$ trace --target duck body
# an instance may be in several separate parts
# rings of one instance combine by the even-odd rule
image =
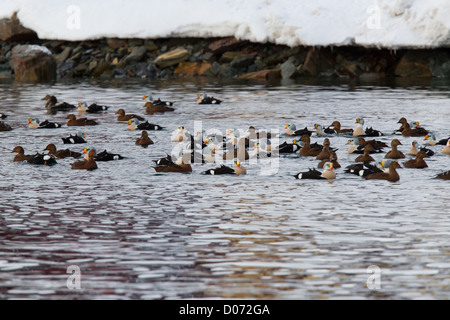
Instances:
[[[308,135],[304,135],[301,137],[301,141],[304,142],[304,146],[300,149],[299,155],[302,156],[309,156],[316,157],[320,154],[322,150],[322,146],[318,146],[320,145],[315,146],[311,145],[310,141],[310,137]]]
[[[331,163],[327,163],[325,166],[325,170],[322,171],[324,172],[321,172],[315,169],[309,169],[309,171],[299,173],[294,176],[297,179],[305,179],[326,180],[331,180],[336,178],[336,174],[333,170],[333,167]]]
[[[81,133],[81,132],[74,136],[72,135],[68,136],[70,137],[65,138],[61,138],[64,144],[83,144],[88,142],[84,139],[84,133]]]
[[[197,104],[220,104],[222,101],[216,98],[207,96],[208,95],[204,93],[202,94],[198,94],[197,99]]]
[[[45,106],[47,110],[51,112],[64,111],[70,111],[75,109],[78,108],[74,105],[64,102],[58,104],[58,100],[55,96],[47,95],[41,100],[45,100],[47,101]]]
[[[12,129],[13,128],[9,125],[3,122],[0,122],[0,131],[11,131]]]
[[[371,155],[370,157],[370,152],[374,150],[373,149],[372,145],[369,144],[364,147],[364,151],[363,155],[358,156],[355,160],[355,162],[371,162],[375,161],[373,157]]]
[[[55,157],[51,155],[41,154],[37,153],[37,154],[30,156],[30,157],[27,161],[29,164],[38,165],[52,166],[57,164]]]
[[[190,164],[188,163],[184,163],[182,162],[178,164],[173,162],[170,156],[165,157],[167,158],[160,159],[161,161],[156,162],[156,166],[154,168],[156,172],[172,172],[179,173],[188,172],[192,172],[192,168]]]
[[[0,119],[6,119],[8,116],[2,113],[0,113]]]
[[[325,164],[328,162],[332,164],[334,169],[342,168],[340,167],[342,166],[338,163],[337,159],[337,155],[335,152],[331,152],[329,159],[325,159],[321,161],[318,165],[319,170],[320,169],[324,168]]]
[[[207,170],[202,174],[211,175],[221,175],[230,174],[234,175],[235,174],[235,170],[232,168],[225,166],[226,165],[221,165],[221,167],[216,168]]]
[[[119,154],[115,154],[109,153],[105,150],[103,152],[96,154],[97,155],[93,158],[97,161],[102,162],[114,161],[118,160],[122,160],[125,158]]]
[[[305,135],[311,136],[313,131],[308,130],[306,126],[304,129],[301,129],[297,130],[295,125],[293,124],[287,124],[285,128],[285,134],[291,136],[301,136],[307,134]]]
[[[146,146],[154,144],[154,142],[149,138],[148,133],[147,131],[143,130],[141,134],[141,137],[136,140],[135,144],[138,145],[142,146]]]
[[[142,130],[159,131],[164,129],[164,127],[154,124],[150,123],[147,121],[143,123],[141,123],[137,120],[134,119],[130,120],[129,119],[128,130]]]
[[[13,162],[20,162],[27,161],[29,160],[31,156],[29,155],[25,155],[25,151],[24,151],[23,147],[19,146],[17,146],[13,149],[12,153],[16,153],[18,154],[14,157]]]
[[[99,105],[95,103],[92,104],[88,106],[87,105],[85,102],[78,104],[78,112],[81,113],[85,113],[83,112],[90,113],[98,113],[107,111],[110,108],[107,106]]]
[[[78,120],[74,114],[70,114],[67,118],[68,119],[67,126],[94,126],[99,124],[94,120],[92,120],[85,118],[78,118]]]
[[[450,139],[448,139],[446,146],[442,148],[441,153],[443,154],[450,155]]]
[[[50,122],[47,120],[41,123],[39,119],[35,118],[33,119],[29,119],[29,128],[32,129],[49,129],[60,128],[63,127],[59,124]]]
[[[405,157],[405,156],[402,152],[398,150],[397,146],[403,144],[397,139],[393,139],[391,143],[391,149],[385,156],[385,158],[392,159],[404,159]]]
[[[410,168],[416,168],[421,169],[429,167],[424,159],[427,155],[425,151],[421,150],[423,151],[419,151],[416,156],[416,159],[412,159],[405,162],[404,165],[405,167]]]
[[[76,162],[71,165],[71,169],[76,170],[83,170],[92,171],[98,169],[98,167],[96,163],[94,158],[96,154],[95,149],[94,151],[93,149],[89,151],[88,156],[88,160],[81,160]]]
[[[450,171],[445,171],[447,172],[443,172],[439,174],[435,177],[437,179],[450,180]]]
[[[279,154],[287,154],[294,153],[298,152],[301,148],[300,143],[299,145],[295,139],[294,142],[290,144],[291,143],[284,142],[280,145],[279,145],[277,150]]]
[[[175,109],[171,107],[173,104],[173,102],[163,101],[162,102],[159,98],[158,100],[153,100],[152,96],[144,96],[142,99],[146,101],[144,105],[146,109],[146,114],[151,115],[155,114],[156,113],[160,113],[171,112],[175,110]]]
[[[370,174],[366,176],[365,175],[365,179],[370,180],[386,180],[390,182],[395,182],[400,180],[400,177],[396,169],[401,167],[400,166],[397,161],[394,161],[390,163],[389,168],[389,172],[381,172]]]
[[[234,162],[233,169],[236,176],[245,175],[247,174],[247,172],[246,168],[242,166],[239,160],[238,160]]]
[[[384,172],[384,171],[376,166],[369,164],[371,163],[365,162],[367,163],[362,163],[354,164],[347,166],[345,172],[363,177],[376,173],[380,173]]]
[[[337,134],[353,134],[353,129],[342,129],[341,127],[341,123],[338,121],[334,121],[331,125],[331,126]]]
[[[126,114],[125,110],[124,109],[120,109],[115,113],[118,114],[117,121],[128,121],[132,119],[136,119],[140,121],[143,121],[146,120],[142,117],[135,114]]]
[[[49,154],[57,158],[58,158],[62,159],[71,157],[72,158],[77,158],[81,157],[81,153],[75,152],[72,151],[67,149],[63,150],[57,150],[56,146],[54,144],[50,144],[43,150],[45,151],[49,151],[48,154]]]

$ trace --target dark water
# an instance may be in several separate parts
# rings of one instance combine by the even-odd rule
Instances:
[[[401,168],[399,182],[367,181],[338,169],[336,181],[297,181],[294,174],[317,166],[318,160],[291,156],[247,162],[247,176],[205,176],[200,173],[217,165],[194,165],[192,174],[157,174],[151,161],[164,156],[177,146],[170,140],[173,130],[182,125],[194,134],[194,125],[200,123],[205,130],[247,129],[251,124],[261,129],[283,132],[286,123],[312,129],[315,122],[326,126],[339,119],[344,127],[353,128],[356,117],[364,117],[366,126],[383,131],[386,135],[378,139],[390,143],[400,117],[418,121],[441,139],[450,135],[450,90],[446,82],[427,84],[406,83],[399,86],[366,84],[286,83],[269,85],[261,83],[190,81],[165,81],[153,82],[143,81],[112,81],[34,85],[0,84],[0,111],[10,115],[5,121],[14,127],[13,132],[0,132],[0,187],[2,198],[0,205],[0,299],[182,299],[186,298],[259,299],[449,299],[450,184],[446,181],[433,179],[436,174],[449,169],[450,157],[440,154],[441,146],[430,147],[437,154],[428,160],[429,168],[423,170]],[[86,116],[98,120],[100,126],[85,128],[87,145],[63,145],[61,138],[76,133],[79,129],[31,130],[27,128],[28,117],[65,123],[66,112],[48,116],[41,100],[45,94],[55,94],[61,101],[99,103],[112,106],[106,114]],[[62,159],[52,168],[12,162],[14,145],[22,145],[28,155],[42,150],[50,143],[77,151],[87,146],[127,156],[126,160],[98,164],[100,168],[93,172],[82,172],[69,169],[73,159]],[[167,127],[164,131],[149,133],[156,144],[144,149],[133,144],[140,132],[127,130],[127,125],[116,121],[115,111],[122,107],[129,113],[145,114],[141,97],[147,94],[175,102],[176,112],[146,117],[149,121]],[[347,153],[347,137],[330,137],[332,147],[338,148],[339,161],[343,167],[354,162],[355,156]],[[77,266],[81,273],[81,290],[72,290],[67,287],[68,266]],[[198,106],[195,102],[198,92],[206,92],[224,100],[220,106]],[[379,288],[371,290],[366,286],[374,265],[380,269]],[[403,144],[400,149],[406,153],[414,140],[424,143],[421,139],[399,137]],[[273,145],[293,139],[282,135],[272,141]],[[323,142],[323,137],[312,136],[312,141]]]

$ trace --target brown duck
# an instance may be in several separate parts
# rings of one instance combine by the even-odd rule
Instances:
[[[378,151],[385,147],[387,147],[389,146],[385,143],[384,142],[373,139],[371,140],[366,140],[362,137],[358,137],[359,146],[365,147],[368,144],[372,145],[374,149],[374,151]]]
[[[146,120],[142,117],[134,114],[126,114],[124,110],[125,109],[120,109],[115,113],[118,114],[117,120],[120,121],[128,121],[134,118],[135,119],[139,119],[137,120],[142,121]]]
[[[317,155],[316,159],[319,160],[324,160],[329,159],[331,154],[330,147],[330,140],[327,138],[325,138],[323,144],[323,146],[321,152]]]
[[[391,149],[385,156],[385,158],[396,159],[404,159],[405,157],[405,156],[402,152],[398,150],[398,145],[402,145],[402,143],[397,139],[393,139],[391,143]]]
[[[396,169],[400,168],[400,166],[397,161],[393,161],[389,166],[389,171],[388,173],[384,172],[381,172],[370,174],[366,176],[365,175],[365,179],[370,180],[386,180],[391,182],[395,182],[400,180],[400,177]]]
[[[370,154],[374,149],[372,145],[368,144],[364,147],[364,150],[363,155],[358,156],[355,160],[355,162],[371,162],[375,161],[374,159]]]
[[[304,146],[300,149],[299,155],[302,156],[310,156],[317,157],[320,153],[322,150],[322,146],[319,145],[311,146],[310,139],[309,135],[305,134],[303,135],[302,135],[300,140],[303,142],[304,142]]]
[[[136,140],[135,144],[137,145],[146,146],[154,144],[154,142],[149,138],[148,133],[146,130],[143,130],[141,133],[141,137]]]
[[[327,162],[331,163],[333,168],[338,169],[336,168],[341,168],[341,166],[338,162],[337,160],[338,160],[336,152],[331,152],[329,159],[325,159],[323,160],[318,164],[318,168],[324,168],[324,166]]]
[[[416,128],[412,128],[406,119],[407,118],[401,118],[399,121],[402,125],[398,131],[404,136],[409,137],[413,137],[424,136],[428,135],[428,131],[422,127],[418,126]]]
[[[190,161],[182,161],[175,163],[172,160],[169,156],[165,159],[164,164],[159,164],[155,167],[154,168],[156,172],[176,172],[180,173],[187,172],[192,172],[192,168],[189,162]]]
[[[334,130],[338,133],[353,133],[353,129],[341,129],[341,123],[339,121],[335,121],[331,124],[331,128],[332,126]]]
[[[144,106],[146,109],[146,114],[151,115],[158,113],[171,112],[175,110],[176,109],[160,104],[154,104],[150,101],[147,101]]]
[[[418,152],[416,156],[416,159],[412,159],[404,163],[404,166],[408,168],[415,168],[422,169],[428,167],[428,166],[424,159],[427,155],[426,151],[421,150],[421,151]]]
[[[98,124],[95,120],[91,120],[86,118],[78,118],[78,120],[74,114],[71,114],[67,116],[68,122],[67,121],[67,126],[91,126],[98,125]]]
[[[71,166],[72,169],[82,170],[86,170],[90,171],[94,170],[98,168],[94,158],[96,154],[95,150],[91,149],[88,154],[88,160],[81,160],[74,163]]]
[[[11,131],[12,129],[12,127],[7,124],[3,122],[0,122],[0,131]]]
[[[25,155],[25,153],[23,147],[19,146],[17,146],[13,149],[12,153],[17,153],[17,155],[15,156],[13,161],[16,162],[28,161],[31,157],[30,155]]]
[[[56,146],[54,144],[50,144],[43,150],[45,151],[49,151],[48,153],[51,155],[55,156],[57,158],[69,158],[69,157],[73,158],[77,158],[81,157],[81,153],[74,152],[68,149],[62,150],[57,150]]]

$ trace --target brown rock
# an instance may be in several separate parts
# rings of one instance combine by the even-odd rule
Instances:
[[[394,72],[396,76],[403,77],[431,77],[432,75],[429,69],[429,52],[425,50],[408,50],[403,56],[400,60],[396,67]]]
[[[13,42],[17,42],[28,41],[38,39],[37,34],[33,30],[23,27],[17,17],[17,13],[15,12],[10,19],[4,19],[0,20],[0,40],[4,41]]]
[[[208,46],[208,49],[214,53],[215,54],[221,54],[224,52],[232,50],[237,48],[247,43],[247,41],[245,41],[239,40],[234,37],[228,37],[230,38],[225,38],[215,41]]]
[[[174,72],[174,74],[191,75],[205,75],[205,71],[211,67],[209,66],[211,66],[209,62],[180,62]]]
[[[328,72],[335,68],[335,57],[329,48],[319,49],[311,48],[308,52],[304,63],[301,71],[304,75],[315,77],[319,75],[324,72]]]
[[[171,51],[163,54],[157,57],[154,63],[160,68],[165,68],[170,66],[175,65],[183,61],[186,61],[190,56],[189,52],[186,49],[182,48],[178,48],[176,49]]]
[[[113,38],[109,38],[105,41],[107,41],[107,44],[111,49],[116,50],[120,48],[128,48],[128,44],[126,40],[119,39]]]
[[[34,82],[49,81],[56,78],[56,63],[55,59],[49,50],[45,47],[34,45],[16,45],[12,51],[12,58],[15,74],[15,80],[19,82]]]
[[[247,73],[240,76],[239,78],[242,79],[253,79],[266,80],[281,79],[281,69],[279,68],[277,69],[267,69],[259,71]]]

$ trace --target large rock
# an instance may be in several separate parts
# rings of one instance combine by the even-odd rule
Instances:
[[[215,54],[221,54],[227,51],[231,50],[236,49],[249,42],[245,41],[239,40],[234,37],[227,37],[229,38],[225,38],[217,40],[211,43],[207,48]]]
[[[147,48],[143,46],[139,47],[134,47],[129,55],[124,58],[124,62],[127,64],[140,62],[143,59],[147,52]]]
[[[56,79],[56,61],[52,54],[46,47],[35,45],[16,45],[12,51],[12,58],[15,75],[15,80],[19,82],[35,82],[50,81]]]
[[[334,71],[336,62],[335,60],[335,56],[329,48],[319,49],[311,48],[308,52],[304,63],[302,67],[301,72],[307,76],[316,77],[324,73],[329,73]]]
[[[429,59],[429,69],[433,76],[436,77],[450,77],[450,50],[446,49],[443,49],[439,50],[435,50],[430,54]]]
[[[183,62],[179,63],[177,67],[174,71],[174,74],[187,75],[205,75],[205,71],[209,69],[212,65],[208,62],[190,62],[186,61],[188,62]]]
[[[190,54],[187,49],[183,48],[178,48],[176,49],[158,56],[154,62],[159,68],[164,68],[172,66],[184,61],[188,60],[190,56]]]
[[[397,65],[395,69],[395,75],[401,77],[431,77],[432,75],[429,69],[429,52],[426,50],[408,50],[402,57]]]
[[[275,69],[267,69],[248,73],[244,74],[239,77],[241,79],[247,79],[266,80],[268,81],[273,80],[277,80],[281,79],[281,70],[282,69],[279,68]]]
[[[17,17],[17,13],[14,13],[10,19],[4,19],[0,20],[0,40],[4,41],[13,42],[17,42],[28,41],[38,39],[37,34],[33,30],[23,27]]]

